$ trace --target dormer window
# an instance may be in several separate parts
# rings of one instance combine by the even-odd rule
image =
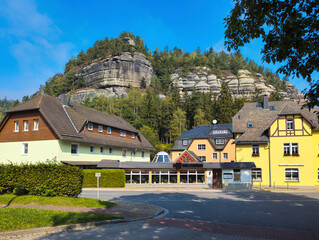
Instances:
[[[224,142],[224,139],[217,139],[215,140],[216,144],[220,145],[224,144],[225,140]]]
[[[111,134],[111,127],[107,127],[107,134]]]
[[[292,119],[288,119],[287,122],[287,130],[294,130],[294,121]]]
[[[103,126],[102,125],[98,125],[98,130],[101,134],[103,131]]]
[[[88,129],[89,131],[93,131],[93,124],[91,123],[88,124]]]
[[[131,135],[132,139],[136,138],[135,137],[135,134],[133,132]]]
[[[248,123],[247,127],[248,125],[248,128],[253,128],[253,123]]]
[[[120,131],[120,136],[125,137],[126,136],[126,132],[124,131]]]
[[[182,145],[185,146],[189,145],[188,144],[188,143],[187,139],[183,139],[182,141]]]

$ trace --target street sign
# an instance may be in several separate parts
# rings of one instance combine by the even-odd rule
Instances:
[[[95,172],[95,177],[101,177],[101,173],[97,172],[96,174]]]

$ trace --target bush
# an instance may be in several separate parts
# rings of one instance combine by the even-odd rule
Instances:
[[[48,196],[52,195],[65,196],[78,196],[82,191],[83,173],[81,169],[73,166],[50,163],[40,163],[36,164],[27,164],[17,165],[13,164],[5,165],[0,165],[0,187],[2,193],[12,193],[15,188],[17,192],[21,190],[16,188],[17,184],[21,184],[25,186],[25,190],[31,195],[45,194]]]
[[[27,195],[28,193],[28,192],[25,185],[21,184],[17,184],[14,186],[13,193],[13,194],[19,196],[23,195]]]
[[[125,187],[125,171],[122,169],[84,169],[83,172],[84,172],[83,187],[97,187],[97,179],[95,176],[96,171],[101,173],[101,177],[99,179],[99,186],[101,187],[108,188],[114,188]]]

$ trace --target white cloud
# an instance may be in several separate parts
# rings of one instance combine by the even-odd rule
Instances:
[[[6,77],[16,81],[16,85],[12,89],[16,88],[17,92],[22,92],[15,87],[26,85],[23,83],[28,82],[30,89],[26,93],[21,95],[31,94],[39,88],[40,84],[44,84],[45,81],[55,73],[63,71],[64,64],[66,63],[74,46],[70,43],[61,41],[60,38],[63,33],[48,16],[40,12],[37,8],[35,0],[1,0],[0,7],[0,17],[4,20],[0,30],[0,35],[7,42],[11,55],[16,59],[18,71]],[[10,93],[10,86],[5,86]]]

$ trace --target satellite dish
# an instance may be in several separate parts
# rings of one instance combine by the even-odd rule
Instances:
[[[212,122],[213,124],[217,124],[217,120],[215,118]]]

